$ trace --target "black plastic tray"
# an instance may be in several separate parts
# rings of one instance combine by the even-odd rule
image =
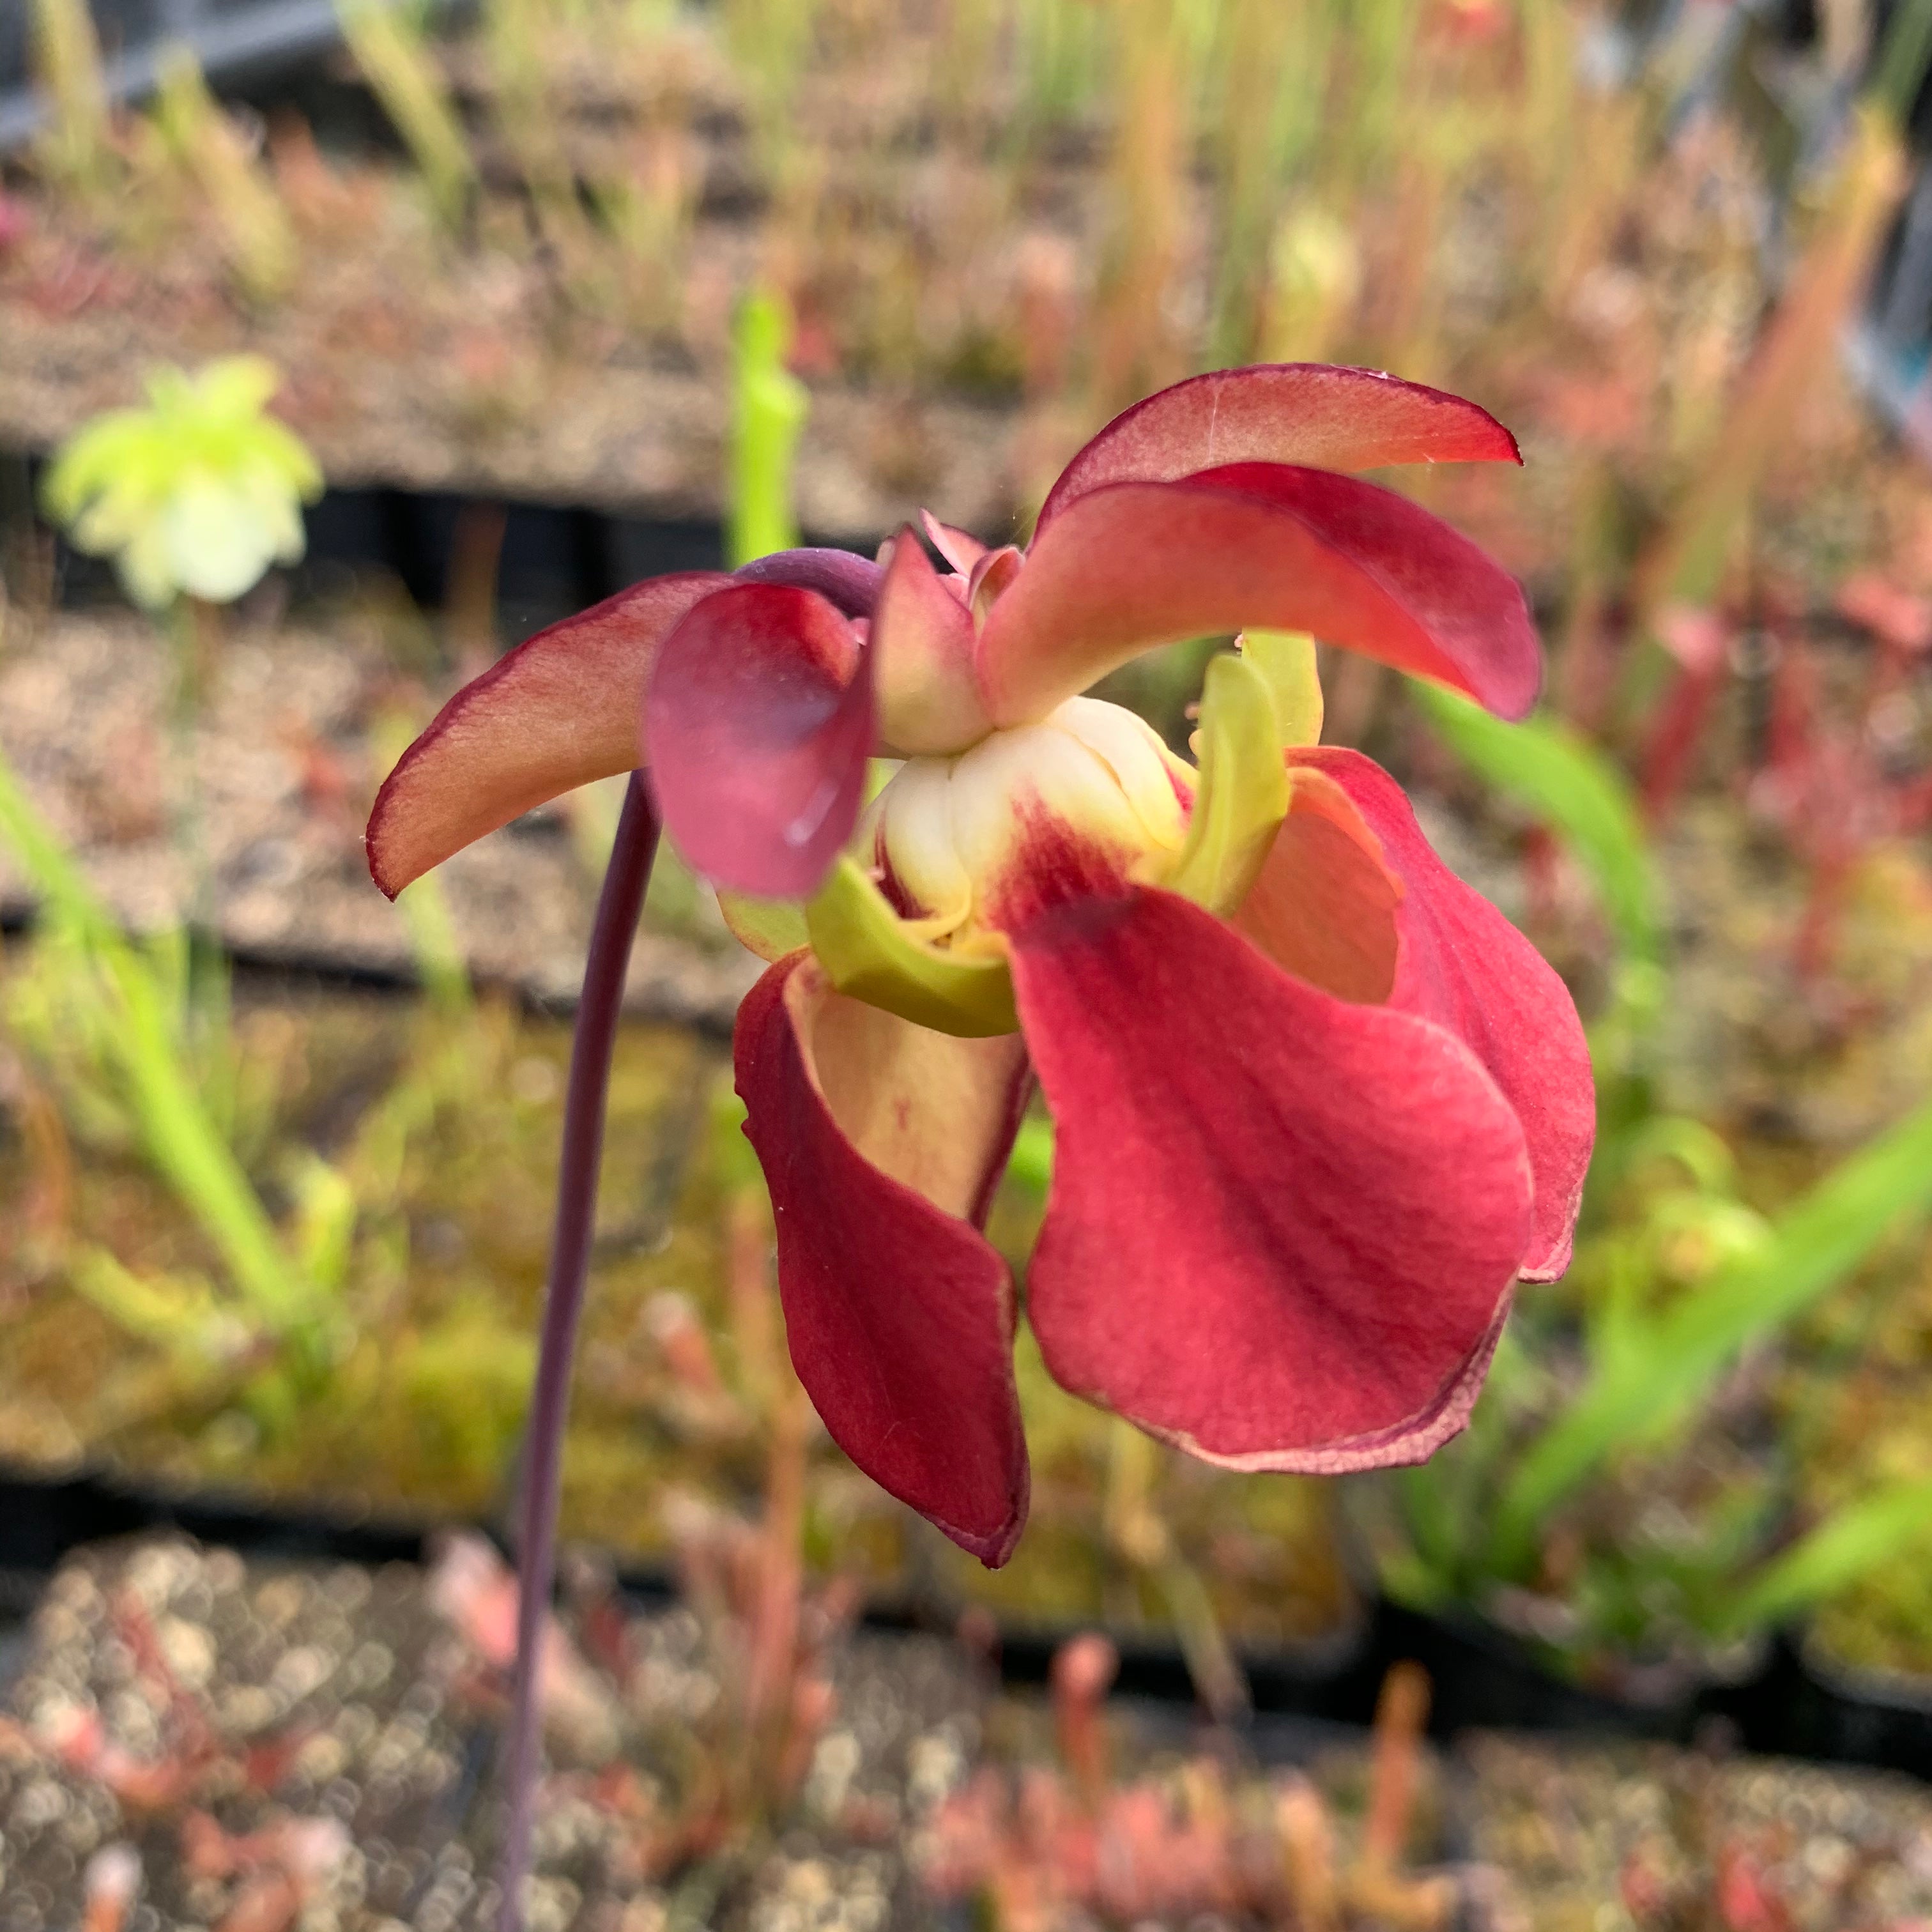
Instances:
[[[110,98],[116,103],[140,98],[155,86],[162,56],[172,45],[190,47],[212,79],[256,75],[302,62],[340,40],[334,0],[89,0],[104,54],[104,76]],[[0,8],[0,154],[29,140],[41,124],[45,106],[32,86],[30,44],[32,0],[8,0]]]

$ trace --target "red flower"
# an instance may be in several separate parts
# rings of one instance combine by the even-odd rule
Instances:
[[[1360,754],[1322,747],[1307,632],[1449,685],[1514,718],[1534,701],[1540,652],[1518,586],[1472,544],[1404,498],[1340,472],[1406,461],[1518,459],[1509,434],[1472,404],[1366,372],[1294,365],[1202,376],[1126,411],[1076,457],[1048,496],[1028,550],[988,549],[926,518],[944,573],[908,530],[879,566],[836,551],[791,551],[738,572],[653,579],[531,640],[455,697],[382,788],[368,830],[372,872],[391,893],[466,842],[569,787],[645,762],[668,831],[771,968],[742,1006],[736,1034],[738,1083],[777,1214],[781,1287],[794,1364],[830,1431],[857,1464],[989,1564],[1006,1560],[1025,1518],[1028,1469],[1012,1376],[1013,1284],[980,1227],[1034,1081],[1058,1124],[1055,1176],[1027,1282],[1027,1318],[1063,1384],[1199,1456],[1240,1469],[1336,1471],[1421,1459],[1466,1422],[1520,1278],[1550,1279],[1564,1268],[1594,1120],[1588,1062],[1574,1008],[1556,976],[1506,920],[1435,858],[1395,782]],[[1241,650],[1210,664],[1195,766],[1174,758],[1137,717],[1078,694],[1144,649],[1246,626]],[[873,755],[904,760],[870,806],[863,794]]]

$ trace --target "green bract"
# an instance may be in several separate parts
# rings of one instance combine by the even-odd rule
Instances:
[[[175,368],[159,368],[148,376],[146,406],[106,412],[82,428],[58,452],[44,483],[44,502],[80,550],[113,557],[129,596],[146,608],[160,608],[182,593],[213,603],[230,603],[253,586],[272,563],[298,560],[305,547],[300,505],[320,495],[322,476],[304,445],[283,424],[263,412],[280,379],[264,358],[244,356],[217,360],[194,376]]]

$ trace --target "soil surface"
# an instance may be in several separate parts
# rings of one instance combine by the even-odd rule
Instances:
[[[716,1603],[625,1608],[588,1574],[576,1580],[556,1634],[530,1922],[548,1932],[654,1932],[683,1924],[786,1932],[942,1927],[986,1906],[989,1868],[1010,1908],[1024,1880],[1042,1926],[1305,1924],[1295,1879],[1254,1856],[1291,1805],[1320,1820],[1343,1880],[1346,1924],[1462,1923],[1502,1932],[1906,1926],[1932,1910],[1932,1791],[1905,1780],[1691,1752],[1472,1733],[1450,1754],[1410,1754],[1382,1912],[1366,1908],[1359,1849],[1391,1782],[1368,1734],[1318,1726],[1264,1728],[1246,1749],[1197,1730],[1178,1708],[1106,1706],[1088,1758],[1060,1719],[1060,1744],[1102,1780],[1085,1838],[1069,1828],[1048,1712],[1030,1700],[1002,1696],[961,1650],[934,1637],[839,1634],[836,1606],[814,1599],[802,1612],[801,1679],[824,1685],[794,1777],[770,1808],[737,1811],[706,1840],[674,1831],[707,1781],[758,1750],[730,1729],[734,1649],[747,1629]],[[273,1901],[305,1928],[446,1932],[492,1922],[505,1574],[487,1551],[460,1546],[430,1571],[256,1561],[166,1538],[78,1552],[47,1587],[0,1720],[0,1925],[13,1932],[70,1925],[121,1885],[128,1932],[250,1922]],[[1016,1790],[1022,1833],[987,1860]],[[1111,1856],[1160,1854],[1149,1869],[1106,1866]]]
[[[442,674],[435,700],[406,674],[373,622],[356,621],[333,629],[241,630],[226,643],[190,732],[198,827],[186,840],[177,831],[192,795],[167,725],[169,656],[152,626],[130,614],[63,617],[32,627],[15,616],[0,658],[0,744],[39,808],[116,914],[134,930],[163,931],[196,910],[200,887],[184,848],[200,842],[214,925],[230,950],[255,961],[410,976],[421,954],[404,912],[387,902],[368,878],[361,831],[379,779],[453,681]],[[548,1004],[574,1004],[601,870],[594,850],[604,813],[615,811],[608,788],[533,813],[447,862],[427,892],[443,898],[455,945],[476,978]],[[738,1000],[761,968],[724,930],[709,898],[672,867],[658,891],[632,956],[629,1010],[728,1030]],[[0,854],[0,917],[25,916],[34,898],[11,855]]]

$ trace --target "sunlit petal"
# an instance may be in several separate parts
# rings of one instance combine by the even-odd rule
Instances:
[[[378,794],[367,830],[368,865],[376,882],[390,897],[460,848],[548,800],[584,784],[635,768],[644,760],[638,717],[646,682],[662,642],[698,601],[732,582],[720,572],[691,572],[650,579],[533,636],[457,693],[399,761]]]
[[[1036,523],[1036,537],[1078,497],[1111,482],[1172,480],[1219,465],[1261,460],[1350,472],[1386,465],[1428,462],[1522,460],[1514,436],[1484,410],[1462,398],[1373,371],[1307,363],[1255,366],[1204,374],[1155,394],[1118,416],[1072,458],[1050,493]]]
[[[1016,578],[993,606],[979,643],[979,682],[990,713],[1002,725],[1028,722],[1150,646],[1251,626],[1304,632],[1454,687],[1505,716],[1521,716],[1533,705],[1542,674],[1540,646],[1519,586],[1475,545],[1409,500],[1354,478],[1257,463],[1172,482],[1113,484],[1082,496],[1038,539]]]

